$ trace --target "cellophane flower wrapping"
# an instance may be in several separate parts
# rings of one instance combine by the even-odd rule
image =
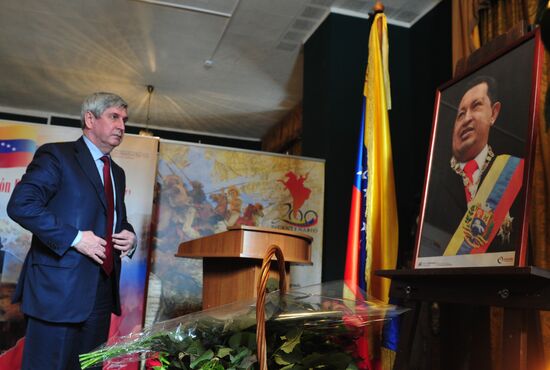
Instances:
[[[277,291],[267,294],[265,304],[267,357],[268,369],[308,369],[313,368],[336,369],[357,369],[357,339],[365,335],[365,327],[395,318],[406,310],[371,298],[364,300],[364,292],[343,282],[330,282],[292,290],[282,295]],[[157,323],[141,332],[117,338],[108,345],[104,345],[90,353],[80,355],[82,370],[108,361],[104,368],[111,369],[124,368],[126,364],[149,359],[149,364],[155,364],[151,368],[156,370],[187,369],[217,370],[228,369],[252,369],[258,366],[256,355],[256,301],[241,301],[186,315],[167,321]]]

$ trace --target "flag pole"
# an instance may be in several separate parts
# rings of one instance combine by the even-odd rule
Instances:
[[[363,110],[355,175],[353,184],[344,277],[347,287],[345,295],[359,300],[357,292],[366,291],[367,297],[376,297],[387,302],[389,289],[389,284],[376,276],[373,271],[390,267],[394,268],[397,249],[397,215],[392,161],[388,111],[391,107],[391,99],[388,70],[388,50],[387,27],[382,2],[378,1],[369,16],[374,17],[369,35],[369,49],[367,67],[363,89]],[[391,358],[386,361],[387,356],[381,352],[378,328],[369,327],[355,340],[358,369],[378,369],[381,364],[391,364]]]
[[[383,1],[376,1],[376,2],[373,7],[374,16],[375,15],[379,13],[383,13],[385,8],[382,2]],[[382,19],[378,18],[378,30],[379,44],[381,47],[382,43],[382,36],[383,28]]]

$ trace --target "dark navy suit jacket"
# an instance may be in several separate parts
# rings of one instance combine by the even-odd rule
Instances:
[[[13,299],[21,302],[22,311],[27,315],[47,321],[68,323],[85,321],[93,310],[100,271],[100,265],[70,246],[79,231],[91,230],[98,236],[104,238],[106,225],[106,206],[103,184],[90,152],[82,137],[75,142],[53,143],[43,145],[37,151],[25,174],[15,188],[8,204],[7,210],[10,217],[33,234],[31,246],[24,263]],[[112,161],[112,171],[115,185],[117,221],[114,232],[119,232],[124,229],[135,232],[127,220],[124,202],[125,186],[124,170]],[[120,314],[119,284],[121,267],[120,252],[114,248],[115,298],[113,308],[114,314]]]

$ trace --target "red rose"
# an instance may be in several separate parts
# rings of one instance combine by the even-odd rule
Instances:
[[[153,370],[155,366],[156,367],[161,367],[162,365],[161,361],[158,358],[154,357],[155,358],[148,358],[145,363],[145,368],[148,370]]]

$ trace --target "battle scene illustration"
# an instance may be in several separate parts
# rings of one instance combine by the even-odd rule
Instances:
[[[151,268],[151,278],[160,281],[161,287],[158,305],[147,303],[148,316],[154,311],[155,321],[168,319],[201,309],[202,279],[202,260],[175,257],[179,243],[226,231],[228,227],[240,225],[285,228],[307,233],[313,228],[317,231],[320,220],[318,214],[322,213],[324,163],[293,158],[208,147],[165,143],[161,142],[153,209]]]

